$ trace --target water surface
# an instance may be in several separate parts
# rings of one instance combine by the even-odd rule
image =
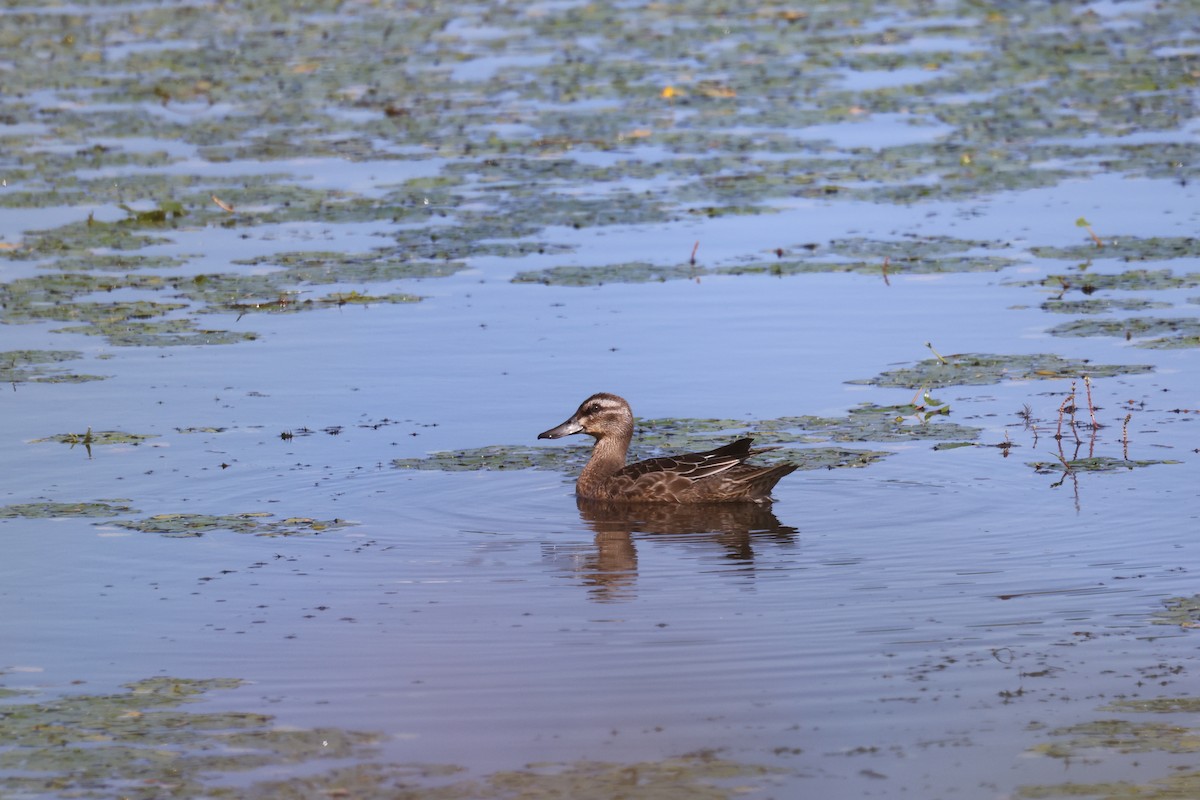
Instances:
[[[1194,793],[1196,571],[1199,250],[1194,182],[1196,41],[1186,5],[1127,3],[985,10],[953,2],[715,11],[702,5],[392,7],[82,5],[0,11],[6,54],[0,234],[3,485],[0,489],[0,685],[13,692],[0,707],[0,787],[16,796],[281,796],[300,789],[389,797],[402,785],[427,797],[588,796],[924,797],[1177,796]],[[571,482],[583,455],[572,443],[535,441],[593,391],[622,393],[639,416],[638,455],[672,452],[750,432],[806,467],[778,485],[773,507],[700,514],[668,509],[599,513],[576,505]],[[169,786],[143,742],[215,759],[175,756]]]

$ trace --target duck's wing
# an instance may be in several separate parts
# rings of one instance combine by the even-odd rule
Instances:
[[[625,466],[614,477],[635,481],[641,476],[654,473],[662,473],[693,481],[724,472],[740,464],[752,455],[772,448],[751,450],[752,438],[742,438],[721,447],[709,451],[649,459]]]

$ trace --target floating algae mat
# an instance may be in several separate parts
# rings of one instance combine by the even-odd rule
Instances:
[[[80,383],[107,379],[103,376],[75,373],[53,366],[62,362],[78,360],[84,356],[80,351],[54,350],[22,350],[0,352],[0,382],[14,384],[27,382],[48,383]]]
[[[1017,796],[1025,798],[1092,797],[1167,800],[1200,795],[1200,770],[1194,769],[1196,753],[1200,753],[1200,731],[1194,724],[1200,697],[1167,697],[1147,700],[1119,700],[1102,707],[1100,711],[1109,713],[1109,717],[1050,730],[1052,740],[1031,748],[1034,754],[1073,763],[1090,759],[1102,759],[1110,765],[1158,754],[1161,758],[1153,763],[1172,763],[1169,770],[1161,768],[1162,775],[1139,783],[1127,780],[1115,780],[1091,783],[1079,781],[1042,785],[1026,785],[1019,788]],[[1144,714],[1158,714],[1168,719],[1145,721]],[[1137,714],[1136,720],[1122,715]]]
[[[1016,259],[976,251],[1006,247],[999,243],[953,239],[949,237],[911,237],[895,240],[876,240],[861,238],[832,240],[826,246],[810,243],[786,249],[780,248],[774,260],[740,259],[736,263],[710,267],[693,264],[664,265],[638,261],[595,266],[560,266],[518,273],[512,282],[578,287],[602,285],[608,283],[639,283],[698,278],[711,275],[762,275],[782,276],[818,273],[856,273],[886,275],[998,271],[1018,263]]]
[[[140,434],[121,431],[93,431],[89,429],[84,433],[80,434],[74,433],[57,434],[47,437],[31,440],[35,443],[54,442],[72,445],[93,445],[100,446],[104,445],[127,444],[137,445],[151,439],[158,438],[158,434]]]
[[[513,445],[507,446],[498,445],[464,450],[437,452],[424,457],[392,460],[395,468],[446,471],[508,470],[517,469],[542,469],[574,473],[582,469],[590,454],[590,448],[571,447],[557,448]],[[834,448],[806,448],[786,451],[787,455],[767,454],[756,457],[756,462],[767,463],[784,459],[796,464],[802,469],[827,469],[847,467],[862,467],[887,456],[887,452]],[[655,457],[666,453],[631,447],[630,458],[634,460]],[[717,442],[709,441],[701,445],[707,447],[719,446]]]
[[[1062,260],[1085,261],[1108,259],[1123,261],[1150,261],[1200,257],[1200,239],[1191,237],[1154,237],[1118,236],[1110,239],[1102,239],[1102,245],[1084,244],[1065,247],[1033,246],[1030,251],[1037,257]]]
[[[1156,624],[1177,625],[1183,628],[1200,628],[1200,594],[1195,596],[1174,598],[1164,601],[1165,608],[1154,613],[1152,621]]]
[[[1200,347],[1200,319],[1193,317],[1133,317],[1116,319],[1085,319],[1063,324],[1050,329],[1049,334],[1060,336],[1102,336],[1144,339],[1148,337],[1159,337],[1135,343],[1138,347],[1161,349]]]
[[[0,691],[0,729],[5,739],[0,755],[0,793],[51,797],[206,798],[353,797],[366,800],[405,797],[433,800],[470,800],[483,797],[569,797],[584,800],[602,800],[629,793],[632,775],[637,797],[660,800],[725,799],[741,796],[747,789],[766,789],[783,770],[729,760],[708,752],[627,764],[598,761],[532,765],[472,779],[458,776],[465,770],[456,764],[404,764],[378,760],[379,734],[326,727],[304,729],[281,726],[274,717],[262,713],[188,710],[187,705],[210,693],[235,689],[243,682],[233,678],[198,679],[154,677],[125,685],[126,692],[103,695],[79,694],[43,699],[26,692]],[[239,780],[232,786],[229,779],[290,765],[304,768],[288,779]]]
[[[863,403],[846,417],[795,416],[759,421],[724,419],[688,419],[666,418],[639,421],[628,458],[633,461],[681,452],[701,451],[715,448],[738,436],[755,436],[764,445],[808,444],[818,442],[892,442],[922,440],[943,441],[977,438],[978,429],[946,421],[928,422],[924,412],[913,406],[882,407]],[[586,463],[592,448],[587,445],[548,446],[509,445],[437,453],[421,458],[395,459],[392,465],[399,468],[456,471],[518,469],[534,468],[575,473]],[[787,461],[807,470],[866,466],[887,456],[889,452],[835,447],[785,448],[755,456],[763,464]]]
[[[1007,355],[987,354],[957,354],[939,358],[923,360],[910,367],[886,371],[873,378],[848,381],[847,383],[913,389],[971,385],[986,385],[1009,381],[1039,380],[1088,377],[1096,378],[1120,375],[1150,373],[1153,367],[1147,365],[1102,365],[1079,359],[1066,359],[1053,354]]]
[[[259,335],[250,331],[234,331],[199,327],[189,318],[156,322],[107,322],[61,328],[59,332],[74,333],[104,337],[111,345],[122,347],[150,346],[161,347],[200,345],[232,344],[256,339]]]
[[[1122,299],[1114,298],[1089,298],[1081,300],[1050,300],[1043,302],[1040,306],[1043,310],[1053,313],[1093,315],[1119,310],[1126,311],[1138,311],[1152,309],[1173,307],[1170,303],[1137,298]]]
[[[1017,285],[1037,285],[1060,289],[1077,289],[1087,294],[1103,290],[1134,291],[1152,291],[1200,287],[1200,273],[1178,274],[1169,268],[1159,270],[1129,270],[1119,273],[1110,274],[1089,272],[1070,275],[1052,275],[1037,281],[1020,283]]]
[[[1125,471],[1148,466],[1178,464],[1182,462],[1171,460],[1137,459],[1121,459],[1110,457],[1095,456],[1086,458],[1076,458],[1063,461],[1041,461],[1028,463],[1038,472],[1044,474],[1056,472],[1112,472]]]
[[[44,501],[32,503],[14,504],[0,507],[0,519],[10,518],[51,519],[81,517],[109,518],[137,511],[124,501],[64,502],[56,501]]]
[[[215,531],[223,531],[267,537],[284,536],[311,536],[350,526],[354,523],[338,519],[324,520],[302,517],[274,519],[272,514],[265,512],[249,512],[240,514],[214,515],[187,513],[165,513],[137,520],[120,520],[110,523],[119,527],[146,533],[155,533],[172,538],[196,538]]]

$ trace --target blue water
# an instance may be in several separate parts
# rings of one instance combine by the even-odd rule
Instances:
[[[243,677],[250,685],[209,698],[210,705],[273,713],[281,724],[381,731],[386,760],[459,764],[479,775],[541,761],[648,761],[711,748],[736,761],[782,767],[775,789],[786,797],[1011,797],[1022,784],[1152,780],[1181,762],[1160,754],[1073,764],[1032,754],[1055,727],[1094,720],[1111,699],[1194,694],[1195,631],[1152,621],[1167,599],[1195,594],[1200,385],[1195,349],[1148,350],[1118,338],[1056,338],[1045,331],[1070,318],[1038,308],[1053,292],[1026,284],[1074,265],[1033,257],[1030,247],[1088,242],[1075,220],[1085,215],[1107,235],[1189,236],[1197,229],[1197,190],[1174,180],[1101,173],[1041,188],[905,206],[799,197],[777,200],[772,214],[541,231],[538,239],[573,246],[568,254],[473,258],[453,276],[388,285],[426,298],[418,304],[354,306],[287,315],[206,315],[205,326],[259,332],[257,341],[215,347],[115,348],[96,338],[52,332],[61,322],[0,326],[0,349],[79,349],[86,369],[112,378],[79,385],[23,383],[5,389],[0,414],[0,504],[111,500],[137,509],[118,518],[257,512],[355,523],[317,536],[268,538],[222,531],[171,539],[91,519],[0,519],[0,683],[47,692],[106,691],[150,675]],[[846,444],[894,453],[867,468],[796,472],[778,485],[770,514],[752,518],[591,520],[576,507],[569,475],[548,471],[423,471],[394,469],[391,460],[491,445],[527,445],[595,390],[623,394],[641,419],[842,415],[859,403],[906,404],[914,393],[846,383],[927,358],[926,341],[942,353],[1051,353],[1106,364],[1152,364],[1154,372],[1093,381],[1099,431],[1062,443],[1065,455],[1178,461],[1115,473],[1039,474],[1030,462],[1058,463],[1054,426],[1069,380],[936,389],[955,422],[980,428],[979,446],[933,451],[931,441]],[[837,237],[896,239],[908,234],[999,241],[1017,264],[998,272],[933,275],[730,276],[581,288],[510,283],[518,272],[557,266],[687,262],[720,268]],[[366,251],[397,228],[380,223],[303,222],[255,227],[183,226],[150,252],[191,257],[181,274],[232,270],[232,260],[300,250]],[[437,175],[443,161],[353,163],[334,158],[286,158],[258,166],[310,186],[372,195],[393,181]],[[815,131],[838,147],[884,147],[928,141],[947,132],[883,114],[859,130],[844,122]],[[0,241],[67,220],[119,219],[124,212],[107,204],[40,210],[0,208]],[[32,440],[92,428],[158,435],[142,444],[83,448]],[[454,68],[464,81],[542,62],[514,54]],[[1194,316],[1196,289],[1133,293],[1174,304],[1139,315]],[[246,174],[248,162],[210,164],[184,147],[172,171]],[[1132,266],[1098,251],[1091,273],[1120,272]],[[1132,265],[1198,273],[1200,258]],[[38,273],[30,264],[0,263],[2,280]],[[1017,414],[1027,404],[1039,421],[1036,438]],[[1184,668],[1176,677],[1146,680],[1162,665]],[[169,299],[128,290],[101,299]]]

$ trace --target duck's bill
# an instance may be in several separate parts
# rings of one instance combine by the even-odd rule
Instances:
[[[543,432],[538,435],[537,439],[554,439],[583,432],[583,427],[573,418],[563,423],[558,426]]]

